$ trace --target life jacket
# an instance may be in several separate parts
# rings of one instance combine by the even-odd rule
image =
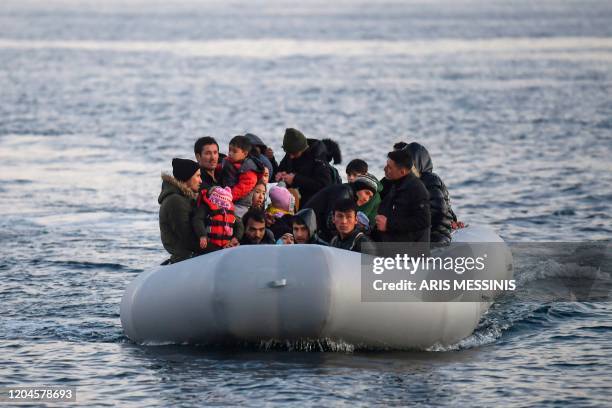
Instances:
[[[202,190],[201,194],[198,198],[198,207],[202,202],[207,205],[209,209],[207,217],[207,234],[208,242],[220,247],[224,247],[233,238],[233,226],[236,220],[236,217],[233,209],[226,210],[210,201],[207,194],[207,190]]]

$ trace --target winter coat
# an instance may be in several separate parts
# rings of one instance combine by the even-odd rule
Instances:
[[[302,208],[311,208],[315,212],[318,229],[318,233],[321,239],[329,242],[336,232],[335,226],[333,223],[333,208],[336,201],[343,199],[347,199],[357,200],[356,194],[350,183],[332,185],[327,187],[315,194]]]
[[[299,211],[294,217],[294,219],[299,219],[308,228],[309,232],[309,237],[308,244],[315,244],[327,246],[330,244],[320,238],[317,232],[317,222],[316,215],[313,209],[309,208],[306,208]]]
[[[209,190],[214,186],[218,186],[219,184],[218,180],[217,178],[210,175],[205,169],[201,167],[200,169],[201,171],[201,176],[202,182],[200,187],[200,191],[205,190]]]
[[[263,172],[263,164],[256,158],[252,156],[248,156],[242,163],[234,162],[229,158],[223,159],[219,176],[219,184],[225,187],[230,187],[232,191],[233,202],[235,203],[235,211],[237,216],[242,217],[248,210],[252,203],[252,194],[258,180]]]
[[[192,191],[182,182],[167,174],[162,174],[162,188],[158,200],[160,205],[159,216],[159,223],[162,243],[164,247],[171,255],[170,262],[174,263],[191,257],[195,254],[199,252],[199,242],[192,228],[191,222],[196,203],[197,193]]]
[[[377,241],[390,242],[429,242],[431,222],[429,199],[429,195],[424,185],[417,176],[411,172],[406,176],[393,182],[392,187],[380,204],[378,213],[387,217],[386,232],[374,231],[374,236]]]
[[[373,195],[371,199],[363,205],[357,207],[357,211],[363,212],[368,218],[370,222],[370,227],[373,229],[375,225],[375,217],[377,214],[378,209],[382,200],[380,194],[384,186],[379,182],[377,182],[377,192]]]
[[[295,173],[294,181],[290,187],[297,188],[301,196],[300,201],[305,204],[315,194],[327,186],[332,184],[332,176],[329,163],[327,161],[327,151],[325,146],[321,141],[314,139],[307,139],[308,147],[299,158],[291,159],[288,154],[282,159],[277,170],[279,172]]]
[[[350,235],[343,239],[338,235],[334,236],[331,241],[329,245],[332,247],[343,249],[356,252],[362,252],[371,254],[375,254],[375,247],[373,242],[365,233],[360,230],[356,228]]]
[[[450,205],[449,193],[445,185],[438,175],[432,171],[433,167],[432,161],[428,152],[424,146],[414,142],[406,146],[412,156],[414,167],[417,171],[430,196],[431,228],[431,242],[450,242],[451,236],[451,223],[457,219]]]

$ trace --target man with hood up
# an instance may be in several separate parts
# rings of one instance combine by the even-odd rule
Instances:
[[[412,142],[403,148],[410,152],[413,162],[413,172],[424,184],[429,194],[430,199],[431,229],[430,238],[431,242],[437,242],[446,243],[451,241],[451,235],[452,223],[457,221],[457,218],[451,207],[448,191],[444,183],[437,174],[433,172],[433,165],[429,154],[426,148],[418,143]]]
[[[309,208],[305,208],[296,213],[292,221],[292,226],[293,234],[286,233],[280,238],[284,244],[315,244],[327,246],[329,244],[318,237],[317,230],[317,225],[316,216],[313,210]]]

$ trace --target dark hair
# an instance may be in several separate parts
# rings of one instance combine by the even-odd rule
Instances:
[[[349,174],[351,173],[364,174],[368,173],[368,164],[364,160],[358,159],[353,159],[347,164],[346,169],[346,173]]]
[[[340,199],[335,202],[333,208],[334,215],[336,211],[343,212],[351,211],[355,212],[356,215],[357,211],[357,206],[355,200],[348,198],[343,198],[345,199]]]
[[[214,138],[209,136],[199,138],[195,143],[194,148],[194,153],[197,154],[201,154],[203,148],[207,145],[214,144],[216,145],[218,150],[219,150],[219,146],[217,142]]]
[[[304,220],[301,217],[295,216],[291,219],[291,225],[295,224],[302,225],[308,227],[308,226]]]
[[[387,156],[390,159],[398,165],[398,167],[403,168],[410,170],[412,168],[413,164],[412,156],[408,150],[394,150],[396,151],[389,152]]]
[[[248,153],[251,151],[252,145],[248,137],[242,135],[238,135],[236,136],[235,136],[230,140],[229,145],[243,150],[247,152]]]
[[[333,164],[340,164],[342,161],[342,155],[340,147],[338,143],[331,139],[327,138],[322,140],[322,142],[325,146],[327,151],[326,158],[328,162],[332,162],[333,159]]]
[[[396,150],[401,150],[405,149],[408,145],[408,143],[401,141],[399,142],[398,142],[393,145],[393,149]]]
[[[265,223],[265,215],[263,211],[263,210],[256,208],[250,208],[243,217],[242,220],[243,224],[246,228],[250,219],[252,219],[257,222],[261,223]]]

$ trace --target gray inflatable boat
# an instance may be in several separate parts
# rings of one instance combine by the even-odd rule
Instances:
[[[121,322],[126,335],[135,342],[149,344],[217,344],[243,342],[296,341],[324,340],[352,345],[357,348],[421,349],[437,345],[451,345],[470,335],[489,306],[493,296],[482,302],[424,302],[420,301],[384,302],[362,301],[361,273],[361,254],[315,245],[258,245],[240,247],[219,251],[171,265],[158,267],[140,274],[126,289],[121,302]],[[508,249],[499,236],[486,227],[471,226],[458,231],[453,238],[453,242],[500,242],[488,256],[489,267],[497,279],[512,279],[512,259]]]

